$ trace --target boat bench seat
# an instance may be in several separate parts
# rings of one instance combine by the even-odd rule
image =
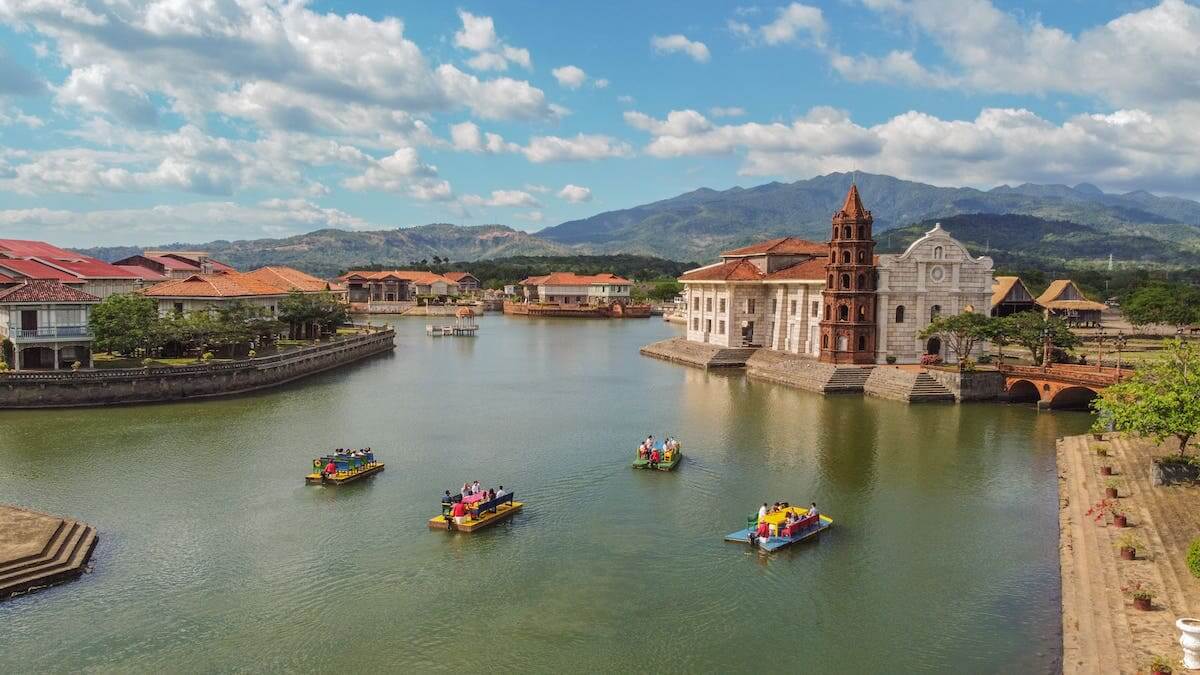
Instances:
[[[782,531],[782,536],[789,537],[807,529],[810,527],[819,523],[819,514],[809,515],[787,527]]]
[[[513,500],[513,493],[511,492],[488,501],[479,503],[473,506],[470,511],[472,518],[479,519],[480,514],[488,512],[495,512],[500,505],[506,503],[512,504]]]

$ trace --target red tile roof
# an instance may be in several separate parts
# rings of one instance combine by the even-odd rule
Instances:
[[[80,278],[89,279],[96,279],[107,278],[124,279],[137,278],[128,271],[111,264],[90,258],[81,258],[72,260],[54,259],[37,259],[46,264],[64,269]]]
[[[252,278],[286,290],[296,290],[304,292],[318,292],[326,290],[332,290],[333,285],[329,282],[286,266],[267,266],[242,275],[242,276]]]
[[[798,254],[821,255],[827,255],[829,245],[793,237],[783,237],[754,244],[722,253],[722,257],[735,257],[774,254],[779,255],[794,255]]]
[[[77,254],[41,241],[10,239],[0,239],[0,252],[19,258],[36,257],[75,259],[83,257]]]
[[[0,272],[0,284],[16,283],[15,279]]]
[[[101,301],[99,297],[69,287],[55,281],[39,280],[30,280],[16,286],[0,291],[0,304],[10,303],[45,303],[52,302],[75,303],[96,303]]]
[[[593,275],[581,275],[569,272],[555,272],[548,275],[530,277],[522,281],[522,285],[602,285],[607,284],[626,285],[633,284],[629,280],[610,273],[605,273]]]
[[[834,214],[835,218],[842,217],[856,219],[861,219],[871,217],[871,212],[865,209],[862,202],[858,191],[856,185],[852,183],[842,207],[838,212]]]
[[[162,265],[169,270],[185,270],[183,271],[193,270],[197,271],[201,269],[200,265],[193,261],[173,256],[159,255],[147,255],[146,258]]]
[[[767,275],[766,280],[825,280],[827,274],[826,267],[828,260],[826,256],[805,261],[776,271]]]
[[[468,272],[448,272],[442,275],[453,281],[460,283],[468,277],[475,279],[478,283],[478,279]]]
[[[142,292],[149,297],[164,298],[188,297],[193,298],[227,298],[269,296],[282,296],[287,294],[286,290],[246,274],[236,273],[221,273],[219,274],[195,274],[183,279],[167,281],[146,289]]]
[[[692,270],[683,274],[680,278],[681,281],[758,281],[765,278],[765,274],[751,262],[744,260],[736,260]]]
[[[149,268],[136,265],[115,265],[119,268],[143,281],[155,282],[164,281],[167,277]]]
[[[431,272],[425,271],[401,270],[392,270],[390,271],[351,271],[339,277],[339,281],[345,281],[355,277],[370,280],[383,280],[389,277],[422,285],[429,285],[438,281],[450,284],[458,283],[445,276]]]
[[[17,273],[17,276],[31,279],[48,280],[54,280],[62,282],[68,282],[83,283],[80,278],[63,270],[52,267],[36,260],[24,259],[0,259],[0,267]]]

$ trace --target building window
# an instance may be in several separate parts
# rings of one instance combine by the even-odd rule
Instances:
[[[834,288],[834,276],[830,275],[828,279],[828,283],[827,286],[830,290]]]
[[[850,289],[850,274],[842,274],[841,279],[841,289]]]
[[[861,290],[865,290],[865,278],[863,274],[859,274],[856,279],[857,281],[857,289]]]
[[[706,319],[705,322],[705,332],[707,333],[711,333],[712,331],[712,320],[710,319]]]
[[[789,311],[792,316],[796,316],[797,306],[797,301],[794,300],[790,301]]]
[[[858,337],[858,351],[866,351],[866,338],[863,334]]]
[[[849,264],[851,261],[851,253],[847,250],[842,251],[842,264]]]
[[[777,311],[777,301],[774,297],[770,301],[770,311],[773,316]]]
[[[693,330],[699,331],[699,318],[697,318],[699,317],[693,318]]]
[[[937,319],[940,315],[941,311],[940,305],[934,304],[930,309],[930,323]]]
[[[721,336],[725,334],[725,321],[721,319],[718,323],[718,332]]]
[[[726,299],[722,298],[718,300],[719,312],[724,313],[726,310]]]
[[[862,322],[866,320],[866,308],[865,304],[859,304],[858,307],[857,317],[858,315],[858,321]]]
[[[934,259],[939,259],[939,260],[943,258],[943,248],[940,246],[935,246],[933,250],[933,255]]]
[[[859,250],[857,258],[859,263],[865,263],[866,259],[866,255],[865,251],[861,250]]]
[[[174,302],[173,305],[173,312],[177,315],[183,314],[184,310],[184,304],[181,302]]]
[[[693,297],[693,310],[695,311],[699,311],[700,307],[700,299],[698,296],[694,296],[696,297]]]
[[[898,305],[895,310],[895,323],[900,324],[904,322],[905,309],[903,305]]]
[[[843,228],[843,239],[851,239],[852,235],[851,233],[851,229],[848,225]]]
[[[830,320],[831,318],[831,306],[827,305],[826,304],[825,311],[825,320]]]
[[[828,335],[822,335],[821,344],[822,349],[824,349],[828,347]]]
[[[812,301],[811,306],[811,317],[815,318],[819,316],[819,301]]]
[[[839,305],[839,321],[847,321],[849,317],[849,309],[847,305]]]
[[[756,309],[756,300],[752,298],[748,298],[746,305],[746,313],[755,313]]]
[[[713,305],[712,298],[705,298],[705,311],[711,312]]]

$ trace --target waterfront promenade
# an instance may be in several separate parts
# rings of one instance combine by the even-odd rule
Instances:
[[[1057,445],[1059,479],[1063,638],[1063,669],[1065,673],[1124,673],[1147,672],[1146,665],[1153,656],[1164,656],[1176,663],[1181,656],[1175,619],[1200,613],[1200,580],[1191,576],[1184,561],[1189,542],[1200,534],[1200,488],[1180,486],[1152,486],[1150,480],[1151,457],[1175,452],[1170,447],[1155,447],[1151,442],[1114,437],[1102,442],[1109,447],[1109,457],[1101,458],[1094,453],[1098,442],[1088,434],[1061,438]],[[1115,528],[1110,517],[1099,524],[1086,512],[1103,497],[1107,477],[1099,475],[1102,464],[1111,465],[1119,488],[1119,508],[1127,514],[1130,528]],[[1139,582],[1150,586],[1156,593],[1152,611],[1138,611],[1121,589]],[[1145,544],[1138,548],[1136,561],[1120,560],[1115,544],[1127,532]]]

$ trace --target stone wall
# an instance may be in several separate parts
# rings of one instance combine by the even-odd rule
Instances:
[[[925,370],[932,377],[952,392],[958,401],[988,400],[1004,399],[1005,395],[1005,379],[1003,374],[997,371],[988,370],[960,373],[932,368]]]
[[[747,375],[759,379],[820,393],[826,393],[837,369],[834,365],[820,362],[812,358],[793,355],[771,350],[760,350],[747,360],[746,367]]]
[[[99,370],[75,372],[23,372],[0,375],[0,409],[66,407],[159,402],[230,395],[271,387],[394,349],[394,332],[390,329],[286,353],[234,362],[181,367]]]

